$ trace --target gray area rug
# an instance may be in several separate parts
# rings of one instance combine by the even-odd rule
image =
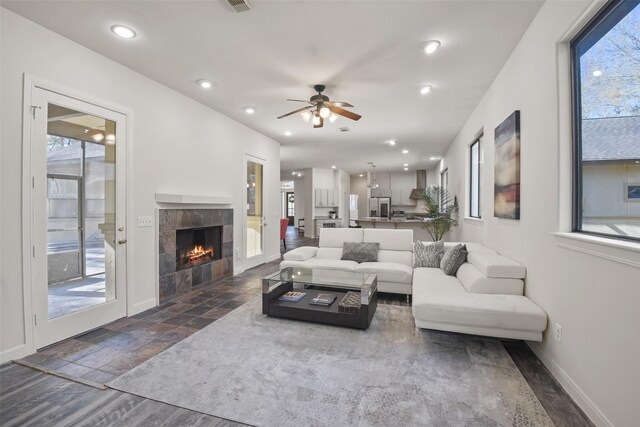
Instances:
[[[258,297],[108,384],[112,388],[219,417],[259,426],[513,426],[553,426],[551,421],[532,391],[499,341],[469,336],[422,330],[415,327],[410,307],[379,305],[371,327],[365,331],[266,317],[261,314],[261,303]]]

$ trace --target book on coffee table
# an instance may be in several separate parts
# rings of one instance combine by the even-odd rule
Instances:
[[[308,302],[310,304],[326,306],[330,306],[336,299],[336,295],[330,294],[319,294]]]
[[[306,293],[290,291],[284,294],[278,298],[278,299],[282,301],[297,302],[301,299],[306,295]]]

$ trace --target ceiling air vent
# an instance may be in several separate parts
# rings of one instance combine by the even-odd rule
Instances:
[[[342,132],[348,132],[351,130],[347,127],[341,127],[338,129]]]
[[[226,1],[231,7],[237,13],[249,11],[253,6],[250,0],[226,0]]]

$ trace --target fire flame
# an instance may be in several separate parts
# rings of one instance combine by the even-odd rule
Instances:
[[[196,245],[193,249],[186,254],[188,258],[193,260],[194,259],[200,258],[206,255],[210,255],[213,256],[213,249],[204,250],[206,249],[204,247],[200,245]]]

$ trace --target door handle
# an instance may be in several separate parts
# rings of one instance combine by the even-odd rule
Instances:
[[[119,241],[118,239],[118,244],[125,244],[127,241],[127,239],[120,239]]]

